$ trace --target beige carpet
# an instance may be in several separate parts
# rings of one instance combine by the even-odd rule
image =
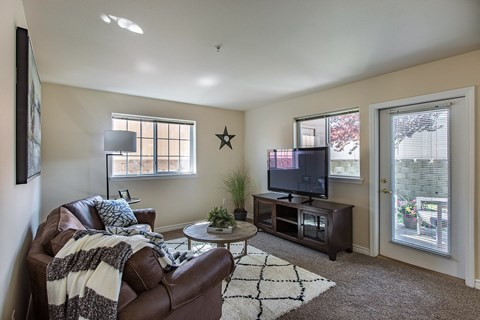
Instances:
[[[363,254],[339,252],[336,261],[330,261],[327,255],[296,243],[260,231],[248,242],[253,246],[336,282],[336,286],[296,309],[281,316],[279,320],[315,319],[330,320],[429,320],[433,319],[450,320],[479,320],[480,310],[480,290],[464,286],[464,281],[382,257],[371,257]],[[182,229],[163,233],[166,239],[175,239],[183,236]]]
[[[224,281],[222,286],[223,312],[222,319],[275,319],[286,313],[303,305],[335,285],[335,283],[329,280],[262,251],[252,246],[248,246],[248,255],[236,260],[236,268],[230,281]],[[166,242],[169,249],[182,251],[187,249],[187,241],[185,237]],[[213,245],[197,242],[193,242],[192,248],[195,254],[200,254],[211,249]],[[243,243],[231,244],[231,250],[234,255],[243,251]]]

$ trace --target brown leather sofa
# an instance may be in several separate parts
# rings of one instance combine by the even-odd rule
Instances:
[[[222,280],[230,275],[233,271],[234,266],[232,254],[224,248],[216,248],[189,261],[169,273],[164,273],[157,259],[157,253],[150,248],[143,248],[134,254],[125,264],[118,304],[118,319],[220,319],[222,310],[221,289]],[[100,219],[94,204],[94,199],[101,199],[100,195],[69,203],[54,209],[39,227],[31,248],[27,257],[32,295],[33,314],[36,319],[48,319],[48,307],[46,285],[46,268],[56,252],[69,240],[75,231],[75,224],[66,228],[61,213],[66,208],[88,229],[104,229],[104,225]],[[153,209],[133,210],[139,223],[148,224],[153,228],[156,214]]]

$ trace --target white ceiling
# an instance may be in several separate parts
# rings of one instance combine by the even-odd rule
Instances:
[[[480,0],[191,0],[23,0],[41,81],[216,107],[243,110],[319,90],[428,62],[480,48]],[[120,28],[114,23],[107,24],[100,18],[103,13],[129,19],[142,27],[144,34],[136,34]],[[207,77],[211,86],[203,86],[199,83]],[[222,44],[220,52],[215,49],[216,44]]]

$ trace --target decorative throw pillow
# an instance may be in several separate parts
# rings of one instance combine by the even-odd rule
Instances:
[[[77,230],[87,230],[84,226],[73,213],[66,208],[64,207],[60,207],[60,217],[58,225],[58,230],[61,231],[70,230],[68,229]]]
[[[95,201],[95,206],[101,219],[105,226],[111,226],[126,227],[138,223],[138,222],[133,212],[128,204],[125,199],[118,199],[116,200],[107,200]]]

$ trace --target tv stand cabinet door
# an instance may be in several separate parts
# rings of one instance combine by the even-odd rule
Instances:
[[[276,207],[274,202],[262,200],[255,197],[254,200],[254,223],[259,229],[263,229],[266,231],[273,232],[276,228],[276,215],[275,211]]]
[[[300,240],[315,247],[322,249],[327,249],[329,242],[329,228],[331,228],[331,224],[328,213],[323,213],[305,210],[300,210],[300,225],[299,232]]]

